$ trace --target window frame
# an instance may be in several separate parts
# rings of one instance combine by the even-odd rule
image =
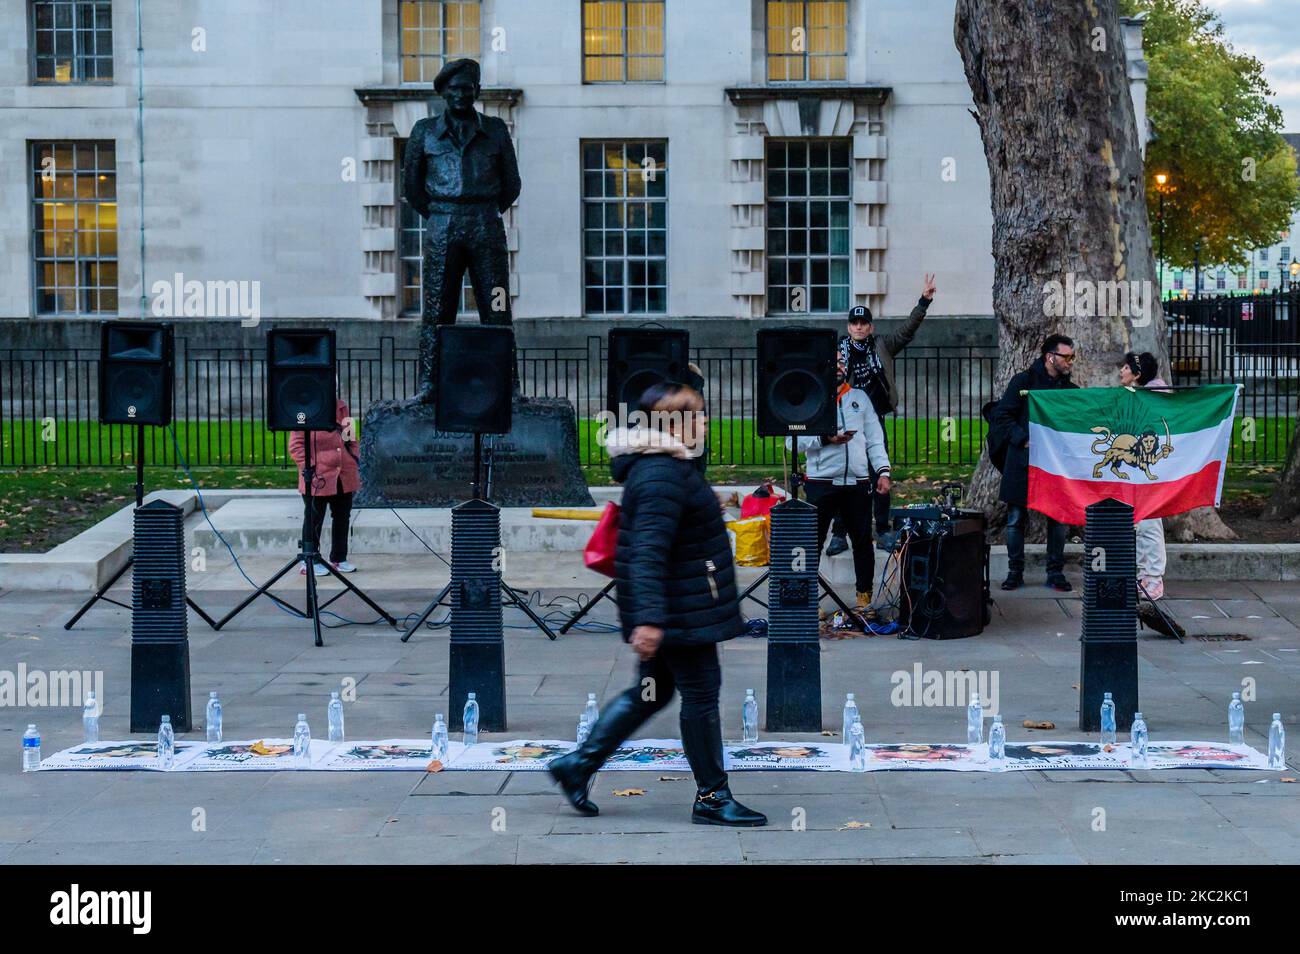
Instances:
[[[92,86],[112,86],[115,82],[116,65],[114,48],[113,7],[112,0],[27,0],[26,6],[29,85],[47,87]],[[37,39],[38,31],[36,10],[40,6],[47,6],[54,11],[59,5],[68,6],[73,10],[73,26],[68,30],[72,34],[73,50],[71,56],[73,76],[69,80],[63,81],[53,78],[40,77],[38,73],[38,62],[48,57],[39,53]],[[101,6],[107,7],[108,26],[106,31],[101,31],[97,24],[91,27],[91,36],[97,40],[101,32],[107,32],[109,40],[109,53],[105,56],[94,52],[88,56],[80,49],[80,36],[84,31],[76,25],[76,14],[79,9],[88,7],[95,11]],[[87,58],[98,60],[108,60],[109,76],[89,78],[85,76],[85,62]],[[52,55],[56,64],[58,53]]]
[[[29,262],[31,315],[38,319],[83,318],[96,319],[118,317],[121,308],[120,239],[120,223],[115,214],[120,207],[118,192],[118,167],[115,140],[73,139],[42,139],[26,140],[29,223]],[[78,169],[74,152],[72,173],[74,177],[71,201],[74,211],[74,252],[70,260],[45,255],[42,240],[45,233],[42,207],[47,204],[63,205],[61,197],[42,198],[36,192],[36,181],[41,172],[37,154],[43,145],[52,148],[93,146],[96,150],[96,162],[90,174],[98,175],[108,170],[99,164],[99,150],[107,146],[113,154],[113,199],[81,199],[76,196],[76,177]],[[118,249],[111,257],[100,255],[97,239],[95,256],[83,258],[79,250],[80,229],[75,228],[76,208],[79,204],[114,205],[114,247]],[[76,299],[76,309],[69,311],[60,308],[50,311],[42,311],[40,305],[41,289],[46,286],[42,279],[42,266],[71,262],[75,273],[73,289]],[[87,262],[95,265],[112,264],[115,276],[113,285],[81,285],[82,267]],[[97,294],[106,287],[112,287],[116,302],[112,310],[91,310],[84,308],[86,290],[94,290]]]
[[[765,312],[769,317],[790,318],[845,315],[853,304],[854,216],[852,139],[848,137],[766,137],[764,144],[764,290]],[[802,202],[807,210],[815,200],[833,203],[844,202],[846,206],[846,252],[840,256],[831,251],[834,228],[828,213],[827,236],[827,310],[814,311],[811,303],[813,285],[810,264],[816,256],[810,251],[813,228],[810,217],[801,230],[806,239],[803,252],[792,257],[789,248],[774,257],[783,261],[800,260],[805,263],[806,273],[802,284],[809,296],[808,308],[802,311],[772,310],[771,291],[773,287],[770,272],[774,259],[771,243],[772,232],[771,207],[773,201]],[[839,144],[847,149],[847,164],[840,170],[829,164],[825,167],[828,175],[836,171],[846,171],[848,175],[847,191],[843,196],[830,194],[814,196],[809,188],[802,197],[791,197],[788,193],[778,198],[771,193],[772,169],[769,149],[775,143],[805,144],[810,148],[816,144],[826,144],[829,149]],[[846,264],[846,302],[843,309],[835,308],[833,299],[834,289],[840,287],[831,280],[831,262],[842,258]],[[791,285],[787,271],[786,281],[778,286],[787,290],[799,286]],[[807,175],[814,169],[810,159],[804,170]],[[788,225],[781,229],[788,234],[792,231]]]
[[[666,177],[671,172],[671,162],[668,158],[671,143],[667,137],[623,138],[596,137],[580,139],[578,143],[579,191],[579,256],[580,260],[579,289],[583,318],[658,318],[669,314],[670,277],[669,272],[670,189]],[[625,238],[621,255],[617,258],[603,253],[598,256],[588,256],[586,248],[588,232],[586,212],[589,203],[603,206],[618,198],[604,195],[588,198],[585,181],[588,172],[584,155],[588,146],[619,143],[625,156],[629,146],[662,146],[664,159],[662,173],[665,177],[662,196],[648,197],[622,196],[620,200],[626,210],[628,202],[643,202],[663,205],[663,255],[629,255],[626,238],[628,231],[625,216],[622,231]],[[617,260],[622,262],[622,309],[618,311],[606,310],[594,311],[588,307],[587,296],[588,292],[587,269],[589,260],[604,262]],[[648,306],[649,290],[661,286],[648,284],[634,287],[629,280],[629,262],[661,262],[663,271],[663,310],[633,311],[630,306],[632,288],[639,287],[646,289]],[[648,238],[651,232],[647,208],[645,232]],[[599,231],[602,236],[610,231],[603,224]],[[599,173],[603,175],[608,169],[603,162]],[[609,284],[601,284],[602,289],[609,288]]]
[[[847,84],[852,30],[852,3],[848,0],[779,0],[779,2],[799,2],[802,13],[802,28],[810,35],[808,22],[809,4],[813,2],[834,2],[843,4],[845,17],[843,53],[825,54],[815,54],[808,48],[800,54],[784,52],[773,55],[771,48],[771,34],[770,7],[773,0],[763,0],[763,33],[764,43],[763,56],[764,84],[771,86],[828,85]],[[815,79],[811,77],[810,65],[814,58],[828,59],[843,58],[844,76],[838,79]],[[771,79],[772,59],[774,55],[784,60],[801,59],[803,79]]]
[[[468,57],[481,61],[483,48],[483,0],[397,0],[397,69],[399,86],[408,87],[431,87],[438,72],[451,58],[447,51],[446,7],[448,2],[463,6],[475,6],[478,10],[477,49],[471,53],[462,54],[454,58]],[[407,5],[435,3],[440,9],[441,20],[436,32],[439,37],[439,52],[435,54],[421,52],[408,54],[404,46],[407,31],[403,23],[403,10]],[[406,80],[405,64],[408,58],[417,60],[420,64],[420,80]],[[438,60],[438,68],[426,80],[425,62]]]
[[[609,2],[609,0],[579,0],[579,27],[582,35],[579,45],[579,74],[583,86],[654,85],[665,85],[667,81],[667,45],[668,5],[667,0],[619,0],[623,10],[623,22],[622,31],[624,36],[623,51],[619,61],[622,65],[622,80],[588,80],[586,71],[588,58],[604,60],[615,58],[611,56],[590,54],[586,50],[586,24],[585,17],[588,4],[594,2]],[[633,57],[629,54],[626,39],[628,31],[627,20],[627,6],[629,2],[656,2],[661,9],[662,52],[656,56],[639,56]],[[628,79],[628,65],[630,59],[657,59],[661,61],[661,75],[659,79]]]

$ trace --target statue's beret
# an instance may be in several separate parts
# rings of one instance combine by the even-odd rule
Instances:
[[[479,63],[472,59],[464,58],[451,61],[445,64],[434,79],[434,87],[436,92],[441,93],[453,77],[462,72],[466,72],[477,87],[481,85],[481,71]]]

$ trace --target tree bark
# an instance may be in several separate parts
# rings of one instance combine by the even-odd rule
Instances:
[[[1043,339],[1055,332],[1071,336],[1079,353],[1072,379],[1081,386],[1115,386],[1118,366],[1127,350],[1150,351],[1157,357],[1164,377],[1170,375],[1166,327],[1155,284],[1156,273],[1144,189],[1143,161],[1128,83],[1126,61],[1117,13],[1112,0],[957,0],[954,35],[972,93],[989,172],[995,261],[993,303],[999,323],[999,362],[994,386],[999,397],[1012,376],[1039,358]],[[968,500],[1000,523],[999,477],[984,453],[975,469]],[[1113,282],[1139,283],[1127,309],[1097,295],[1091,309],[1082,289],[1107,288]],[[1212,510],[1212,522],[1202,518],[1197,526],[1222,525]]]
[[[1292,433],[1286,462],[1281,473],[1277,487],[1261,514],[1263,520],[1290,520],[1300,522],[1300,427]]]

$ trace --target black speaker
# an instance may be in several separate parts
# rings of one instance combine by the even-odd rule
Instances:
[[[837,336],[832,329],[784,328],[760,330],[757,334],[757,431],[760,436],[833,435],[837,430],[836,388]]]
[[[101,346],[99,370],[99,423],[104,424],[143,424],[165,426],[171,422],[174,381],[174,352],[173,331],[170,324],[113,320],[101,323]]]
[[[641,396],[651,386],[666,381],[683,381],[688,366],[689,336],[688,331],[651,328],[612,329],[608,335],[607,409],[617,415],[621,404],[629,413],[636,410]]]
[[[268,332],[266,362],[266,412],[268,429],[275,431],[327,431],[336,429],[336,352],[335,331],[326,329],[274,329]]]
[[[512,420],[512,372],[514,361],[514,332],[509,327],[478,325],[444,325],[437,329],[437,360],[435,417],[437,430],[452,433],[505,434],[510,432]]]
[[[912,537],[909,541],[903,563],[898,622],[920,636],[936,639],[963,638],[980,634],[989,621],[989,550],[985,534],[986,519],[982,512],[960,510],[951,513],[949,518],[934,520],[914,517],[911,522]],[[900,529],[908,509],[924,512],[927,508],[892,509],[895,530]]]

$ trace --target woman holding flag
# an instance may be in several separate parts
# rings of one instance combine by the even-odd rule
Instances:
[[[1155,517],[1138,521],[1136,525],[1136,557],[1138,581],[1147,597],[1154,602],[1164,596],[1163,578],[1167,562],[1162,518]],[[1156,390],[1167,389],[1168,385],[1159,376],[1157,359],[1150,353],[1145,351],[1140,355],[1130,352],[1125,355],[1119,370],[1120,382],[1123,387],[1143,387]]]

